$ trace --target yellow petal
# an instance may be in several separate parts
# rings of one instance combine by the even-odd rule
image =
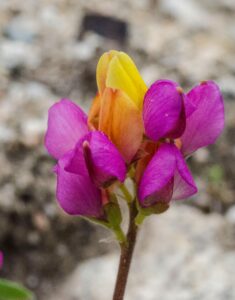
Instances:
[[[99,122],[99,129],[108,135],[112,142],[115,144],[126,161],[129,162],[132,160],[139,148],[142,140],[143,132],[143,125],[142,116],[140,111],[133,102],[126,94],[119,90],[115,91],[109,88],[106,88],[102,96],[100,109]]]
[[[100,58],[97,65],[96,74],[98,90],[101,95],[103,93],[105,88],[106,88],[106,81],[109,64],[112,59],[116,54],[117,56],[119,52],[114,50],[110,50],[112,51],[106,52],[100,57]]]
[[[134,63],[130,57],[126,54],[122,52],[114,51],[114,50],[104,54],[102,57],[101,57],[97,67],[97,82],[100,93],[104,93],[103,92],[106,87],[114,89],[119,89],[127,94],[134,103],[140,110],[142,107],[143,99],[146,92],[147,88],[136,67]]]

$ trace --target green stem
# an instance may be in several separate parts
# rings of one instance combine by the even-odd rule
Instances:
[[[123,183],[120,187],[119,187],[123,194],[125,199],[126,199],[128,203],[131,203],[133,199],[132,195],[131,194],[127,188]]]
[[[121,228],[120,226],[119,228],[117,228],[113,229],[113,233],[114,232],[117,239],[120,244],[126,244],[127,242],[126,237],[122,229]]]
[[[130,204],[130,214],[129,227],[127,235],[127,242],[125,243],[120,243],[121,249],[121,253],[119,267],[116,282],[115,288],[113,296],[113,300],[123,300],[127,282],[129,272],[135,246],[138,228],[135,223],[135,218],[137,214],[137,210],[135,204],[135,202],[134,202]]]

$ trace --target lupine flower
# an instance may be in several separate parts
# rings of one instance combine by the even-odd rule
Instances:
[[[104,133],[97,131],[89,131],[87,124],[87,117],[83,111],[75,104],[69,100],[64,99],[54,105],[49,109],[48,127],[45,139],[45,144],[48,151],[54,158],[58,160],[54,170],[57,175],[57,198],[62,208],[68,213],[74,215],[80,215],[99,218],[104,218],[103,204],[107,200],[104,188],[111,184],[115,180],[124,181],[126,172],[126,167],[123,158],[116,148]]]
[[[159,202],[163,203],[167,203],[171,200],[176,200],[188,197],[196,193],[197,189],[191,174],[186,164],[184,157],[188,156],[198,149],[208,145],[214,143],[222,131],[224,126],[224,109],[222,95],[217,85],[211,81],[206,81],[195,87],[189,93],[184,94],[181,88],[174,82],[167,80],[161,80],[156,82],[150,87],[145,96],[143,108],[143,117],[146,137],[155,142],[155,152],[150,152],[142,165],[139,169],[143,174],[140,180],[138,192],[139,200],[142,206],[147,207]]]
[[[3,254],[0,250],[0,270],[2,268],[3,262]]]
[[[134,63],[129,56],[122,52],[115,51],[111,51],[102,55],[97,66],[97,77],[98,93],[89,112],[89,123],[90,127],[98,129],[107,134],[107,135],[117,147],[127,162],[132,160],[141,144],[143,133],[143,124],[141,111],[142,109],[144,95],[147,89],[147,88]]]

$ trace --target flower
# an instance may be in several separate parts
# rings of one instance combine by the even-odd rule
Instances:
[[[3,262],[3,254],[0,250],[0,270],[2,268]]]
[[[195,87],[189,92],[185,94],[182,89],[177,83],[170,80],[157,80],[148,90],[135,65],[131,58],[125,53],[112,50],[102,55],[98,63],[96,72],[98,91],[90,109],[88,116],[75,104],[69,100],[64,99],[52,106],[49,111],[48,127],[45,139],[45,144],[48,151],[58,161],[54,169],[57,176],[57,198],[62,208],[69,214],[93,217],[110,222],[110,216],[116,214],[116,220],[120,223],[120,213],[118,203],[114,201],[112,184],[117,181],[124,183],[128,167],[128,176],[135,180],[138,200],[139,222],[143,216],[153,212],[164,212],[171,200],[183,199],[197,193],[197,187],[186,163],[185,159],[198,149],[213,143],[222,132],[224,125],[224,110],[223,99],[218,86],[212,81],[205,81]],[[131,202],[131,195],[123,184],[120,188],[125,197]],[[110,207],[110,213],[107,212],[107,202]]]
[[[130,163],[134,157],[141,143],[143,134],[142,108],[144,95],[147,90],[147,88],[134,63],[127,54],[113,50],[102,55],[97,66],[97,79],[98,93],[94,101],[89,114],[88,120],[90,128],[95,128],[104,132],[116,146],[125,159],[126,162]]]
[[[78,106],[71,101],[63,98],[61,101],[53,105],[49,110],[48,123],[48,127],[45,138],[45,145],[49,153],[58,160],[54,170],[57,175],[57,198],[60,205],[67,213],[74,215],[79,215],[104,219],[104,212],[103,205],[107,197],[105,187],[109,186],[114,180],[124,181],[126,172],[126,167],[123,159],[121,155],[113,144],[103,132],[97,130],[89,131],[87,124],[87,116]]]
[[[218,86],[212,81],[206,81],[195,87],[185,95],[177,83],[167,80],[159,80],[152,85],[147,92],[144,99],[143,112],[143,117],[146,137],[156,143],[154,153],[150,151],[141,167],[136,169],[143,173],[137,175],[140,177],[139,182],[138,195],[140,203],[144,208],[159,203],[168,203],[171,199],[176,200],[188,197],[196,193],[197,189],[192,176],[187,166],[184,158],[190,155],[195,151],[200,148],[208,145],[214,143],[223,130],[224,124],[224,110],[223,99]]]

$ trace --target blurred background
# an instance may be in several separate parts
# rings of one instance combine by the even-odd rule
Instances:
[[[160,78],[175,79],[186,91],[202,80],[213,79],[220,85],[224,95],[226,112],[226,129],[216,145],[198,151],[189,161],[200,192],[195,197],[174,206],[166,214],[150,219],[143,227],[128,289],[127,300],[148,300],[163,299],[194,300],[198,299],[229,300],[235,299],[235,118],[235,0],[121,0],[117,1],[103,0],[0,0],[0,247],[6,256],[1,276],[21,282],[36,292],[39,300],[48,300],[57,291],[56,300],[109,300],[111,296],[117,264],[117,247],[110,239],[106,231],[78,219],[67,216],[58,206],[55,199],[55,177],[51,171],[54,163],[44,149],[43,138],[46,127],[48,108],[56,101],[63,97],[71,98],[87,111],[96,92],[95,68],[99,57],[104,51],[112,49],[123,50],[133,57],[147,85]]]

